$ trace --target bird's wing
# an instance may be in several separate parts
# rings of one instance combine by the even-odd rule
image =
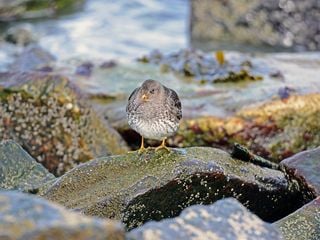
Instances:
[[[173,105],[175,110],[175,115],[176,113],[178,119],[179,121],[182,117],[182,109],[180,100],[177,94],[174,90],[167,88],[166,88],[169,94],[169,98],[167,99],[170,99],[172,104]]]
[[[137,94],[139,89],[139,87],[135,89],[130,95],[128,99],[128,101],[126,109],[127,112],[132,110],[133,104],[133,100]]]

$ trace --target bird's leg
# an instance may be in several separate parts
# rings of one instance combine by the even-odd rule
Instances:
[[[164,148],[165,149],[169,152],[170,152],[170,149],[167,147],[165,145],[166,138],[165,137],[162,141],[161,145],[156,148],[155,151],[157,151]]]
[[[145,137],[141,136],[142,137],[141,141],[141,145],[139,150],[137,151],[140,153],[144,152],[146,149],[144,146],[144,138]]]

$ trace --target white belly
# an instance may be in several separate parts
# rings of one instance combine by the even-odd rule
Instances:
[[[174,123],[170,121],[162,120],[158,120],[157,122],[149,120],[150,121],[142,120],[137,120],[137,122],[133,123],[129,120],[129,125],[137,132],[141,135],[146,138],[160,140],[172,135],[177,131],[179,124],[180,123]]]

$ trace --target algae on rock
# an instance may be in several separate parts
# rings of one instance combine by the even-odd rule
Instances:
[[[246,146],[256,154],[277,162],[298,152],[317,147],[320,142],[320,125],[318,120],[320,117],[320,94],[315,93],[307,95],[291,96],[284,100],[276,100],[240,110],[236,112],[235,116],[224,119],[213,117],[205,117],[183,121],[177,135],[168,141],[173,145],[182,146],[211,145],[218,145],[230,149],[234,142],[238,142]]]
[[[286,215],[310,199],[304,199],[301,193],[286,178],[282,172],[257,166],[251,163],[233,159],[227,153],[217,149],[196,147],[183,149],[174,149],[169,153],[160,151],[155,153],[154,150],[149,150],[141,155],[136,152],[122,155],[100,158],[78,166],[59,178],[43,196],[48,199],[61,204],[68,208],[75,209],[89,215],[120,219],[130,228],[138,226],[151,219],[156,220],[176,216],[185,208],[194,204],[208,204],[225,197],[233,197],[237,199],[252,211],[262,218],[271,221]]]

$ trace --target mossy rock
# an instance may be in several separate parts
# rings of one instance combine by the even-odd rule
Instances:
[[[68,12],[77,8],[83,4],[84,0],[55,0],[51,1],[33,0],[17,0],[13,1],[6,1],[0,4],[0,21],[7,22],[14,20],[36,18],[51,17],[59,13]]]
[[[318,197],[312,201],[304,206],[300,209],[282,219],[274,223],[280,230],[283,236],[283,239],[288,240],[294,240],[298,238],[301,239],[315,240],[320,239],[320,197]]]
[[[118,133],[109,125],[107,121],[97,116],[96,114],[85,101],[86,98],[68,78],[55,74],[36,72],[23,72],[21,73],[4,73],[0,77],[0,122],[3,123],[0,128],[0,139],[13,139],[23,147],[33,157],[56,175],[60,175],[80,163],[101,155],[119,154],[127,151],[127,146]]]
[[[108,239],[113,240],[123,240],[125,234],[122,224],[116,221],[93,218],[86,217],[77,213],[71,212],[62,207],[47,201],[41,198],[27,194],[11,191],[0,191],[0,239],[34,240],[47,239],[57,240],[64,239],[68,239],[72,240],[79,239],[87,240],[91,239],[104,240]]]
[[[0,188],[5,189],[17,190],[25,192],[37,193],[46,187],[50,183],[55,180],[55,177],[51,174],[42,165],[38,163],[16,143],[12,141],[4,141],[0,143]]]
[[[220,200],[213,204],[208,206],[199,205],[188,207],[187,209],[183,210],[179,217],[171,219],[166,219],[159,222],[151,221],[140,227],[135,229],[128,233],[128,238],[134,240],[149,240],[156,239],[160,240],[181,239],[203,239],[226,240],[240,240],[244,239],[257,240],[280,240],[282,238],[277,228],[268,223],[264,222],[256,216],[250,212],[237,201],[231,198]]]
[[[270,221],[281,218],[296,209],[310,199],[304,199],[303,194],[297,191],[297,187],[289,182],[284,174],[280,171],[260,167],[250,163],[231,158],[226,152],[217,149],[200,147],[181,149],[174,149],[169,153],[165,151],[154,152],[153,148],[142,154],[134,153],[100,158],[81,165],[73,169],[58,179],[54,184],[43,196],[48,199],[63,205],[69,208],[77,210],[89,215],[113,218],[121,220],[130,228],[136,227],[149,220],[159,220],[170,217],[175,217],[185,208],[194,204],[208,204],[225,197],[234,197],[263,219]]]

